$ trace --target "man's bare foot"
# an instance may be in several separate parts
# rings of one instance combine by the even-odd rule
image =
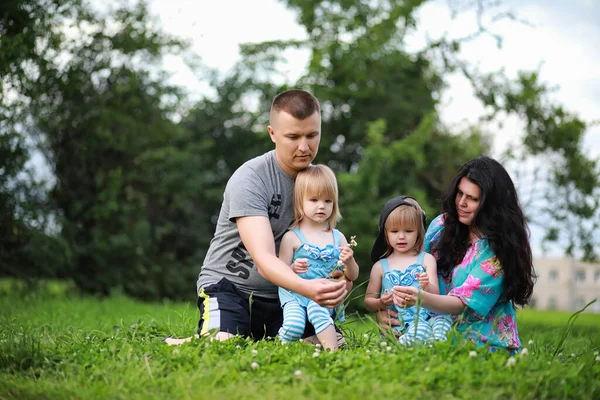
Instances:
[[[179,346],[185,343],[187,343],[200,337],[197,333],[196,335],[186,338],[181,339],[169,337],[164,340],[164,341],[168,346],[172,346],[174,345]]]
[[[179,346],[185,343],[191,342],[194,339],[198,339],[200,336],[197,334],[190,337],[181,339],[168,337],[163,341],[169,346]],[[232,334],[227,332],[219,332],[210,337],[211,342],[213,340],[224,341],[236,336]]]

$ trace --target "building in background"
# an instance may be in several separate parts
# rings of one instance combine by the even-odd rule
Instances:
[[[586,311],[600,313],[600,264],[595,264],[580,262],[570,258],[552,259],[540,258],[533,261],[537,279],[531,301],[531,307],[543,310],[552,310],[575,311],[581,309],[592,300],[597,299]]]

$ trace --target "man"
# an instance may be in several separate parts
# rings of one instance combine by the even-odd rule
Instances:
[[[275,337],[282,323],[282,311],[279,303],[277,287],[282,287],[307,297],[328,308],[335,308],[342,303],[347,293],[346,282],[326,279],[310,280],[302,279],[277,257],[279,242],[293,220],[293,186],[296,175],[313,161],[318,151],[321,135],[321,118],[319,102],[312,94],[302,90],[288,90],[276,96],[272,104],[268,132],[275,145],[275,149],[247,162],[234,172],[227,184],[215,234],[212,240],[197,282],[198,296],[198,306],[200,310],[199,336],[216,330],[216,340],[225,340],[237,334],[254,338]],[[192,339],[167,339],[168,344],[180,344]]]

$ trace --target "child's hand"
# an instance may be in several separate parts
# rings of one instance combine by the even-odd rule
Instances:
[[[423,290],[426,290],[429,284],[429,278],[427,274],[428,273],[418,273],[417,276],[418,280],[420,285]]]
[[[308,270],[308,259],[306,258],[297,258],[292,265],[292,268],[295,273],[299,274],[306,273]]]
[[[353,252],[352,248],[348,246],[345,246],[340,248],[340,256],[339,258],[344,264],[353,259]]]
[[[393,304],[394,303],[393,298],[393,296],[391,292],[390,292],[380,296],[380,301],[382,304],[382,308],[385,308]]]

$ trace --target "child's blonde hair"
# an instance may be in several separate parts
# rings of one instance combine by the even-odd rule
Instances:
[[[332,215],[327,219],[328,226],[328,230],[332,230],[342,217],[339,211],[338,202],[338,190],[337,181],[334,173],[328,166],[321,164],[311,165],[297,173],[294,188],[294,221],[290,228],[296,227],[302,220],[305,216],[303,208],[303,203],[305,198],[310,196],[330,198],[333,203]]]
[[[421,250],[424,242],[425,230],[424,221],[423,217],[424,213],[421,207],[416,200],[406,197],[404,201],[413,205],[414,206],[405,205],[401,205],[394,209],[388,216],[385,222],[385,241],[387,245],[387,249],[382,257],[383,259],[393,253],[393,248],[388,241],[387,232],[391,230],[398,230],[403,227],[406,228],[411,228],[411,227],[417,231],[417,239],[412,249],[417,255]]]

